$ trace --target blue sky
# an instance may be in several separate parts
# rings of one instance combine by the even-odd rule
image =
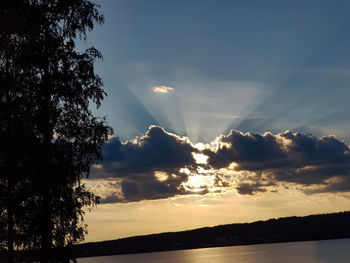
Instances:
[[[231,129],[260,133],[265,131],[280,132],[288,130],[311,133],[317,136],[332,134],[348,140],[348,105],[350,77],[350,41],[348,11],[350,3],[345,1],[165,1],[118,0],[114,1],[98,1],[106,20],[104,26],[98,26],[89,36],[87,44],[96,46],[104,54],[104,60],[97,65],[97,71],[102,77],[109,97],[105,100],[102,113],[107,115],[118,136],[127,139],[144,133],[150,124],[156,124],[182,135],[188,135],[192,141],[209,141],[222,133],[227,133]],[[172,87],[174,91],[168,94],[154,94],[152,87],[161,85]]]
[[[99,0],[106,22],[89,33],[86,46],[94,46],[103,53],[105,59],[96,63],[96,71],[103,79],[108,96],[97,114],[107,116],[116,136],[103,147],[104,163],[94,166],[88,184],[102,199],[102,205],[88,217],[89,232],[88,240],[112,239],[118,232],[118,237],[166,231],[182,230],[197,227],[286,216],[341,211],[350,208],[350,105],[350,29],[350,1],[312,1],[140,0]]]

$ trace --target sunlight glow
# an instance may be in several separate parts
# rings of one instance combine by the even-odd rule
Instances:
[[[197,143],[193,146],[196,148],[201,151],[205,150],[206,147],[204,143],[198,142],[200,143]]]
[[[213,170],[209,169],[211,170],[207,170],[202,167],[198,167],[197,172],[200,174],[212,174],[213,172]]]
[[[238,163],[234,162],[231,162],[228,168],[230,170],[235,170],[236,167],[238,167]]]
[[[215,178],[215,176],[201,175],[191,175],[188,180],[184,185],[185,188],[195,192],[199,192],[204,190],[205,189],[213,187]]]
[[[192,174],[191,173],[189,169],[187,168],[182,168],[178,171],[181,173],[184,173],[188,175]]]
[[[168,178],[168,174],[166,172],[160,171],[156,171],[155,170],[154,175],[157,179],[158,181],[162,182],[167,180]]]
[[[195,160],[197,164],[207,164],[207,161],[209,157],[206,155],[192,152],[193,157]]]

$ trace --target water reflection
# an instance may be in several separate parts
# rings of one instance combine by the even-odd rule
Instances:
[[[78,259],[78,263],[91,263],[95,262],[106,263],[137,263],[141,262],[146,263],[212,263],[210,262],[219,263],[285,263],[349,263],[348,257],[350,246],[350,239],[343,239],[341,240],[334,240],[284,243],[268,244],[257,245],[214,248],[209,248],[163,252],[135,254],[114,256],[110,256]]]
[[[318,261],[316,262],[328,263],[332,263],[337,262],[341,263],[350,262],[349,252],[350,248],[350,239],[340,239],[336,240],[329,240],[313,242],[314,246],[314,249],[315,257]]]

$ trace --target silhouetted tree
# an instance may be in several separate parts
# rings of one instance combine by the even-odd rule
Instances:
[[[1,85],[0,94],[0,160],[0,201],[1,211],[0,215],[1,229],[1,237],[2,245],[7,247],[8,251],[8,261],[12,263],[14,259],[13,255],[14,245],[19,245],[19,230],[17,222],[21,217],[16,215],[17,212],[24,209],[18,209],[23,203],[24,189],[28,187],[24,185],[25,180],[23,176],[30,152],[28,151],[30,143],[27,137],[32,135],[31,128],[26,124],[32,122],[30,116],[28,96],[25,78],[28,78],[23,73],[25,68],[21,63],[21,46],[23,43],[21,32],[24,26],[21,14],[24,6],[17,1],[0,1],[0,81]],[[19,15],[18,19],[13,18]]]
[[[1,194],[2,211],[7,218],[7,247],[9,251],[13,250],[13,244],[27,248],[41,248],[40,262],[64,262],[69,260],[69,256],[63,255],[62,251],[53,248],[62,248],[83,240],[87,228],[83,223],[84,207],[96,204],[98,200],[85,186],[80,180],[89,175],[91,165],[101,160],[101,147],[112,130],[106,123],[104,118],[98,118],[93,115],[90,109],[91,102],[99,106],[105,94],[102,88],[102,80],[94,73],[94,60],[101,58],[101,54],[94,48],[90,48],[83,52],[76,52],[75,45],[77,38],[85,39],[87,31],[93,28],[94,22],[103,23],[103,17],[97,10],[98,6],[87,0],[1,0],[1,20],[6,22],[2,29],[0,40],[1,61],[3,65],[2,92],[2,105],[9,109],[2,112],[2,119],[9,119],[8,124],[2,126],[0,158],[1,172],[1,187],[5,187],[7,195]],[[21,135],[20,151],[14,151],[13,156],[7,154],[11,146],[11,140],[5,137],[11,133],[14,140]],[[21,105],[14,111],[10,108],[14,105]],[[19,233],[15,240],[14,229]],[[18,187],[18,196],[13,193]],[[21,213],[21,217],[17,217],[15,213]]]

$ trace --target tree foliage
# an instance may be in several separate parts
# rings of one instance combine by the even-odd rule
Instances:
[[[91,165],[101,160],[101,147],[113,130],[106,123],[104,118],[95,117],[90,109],[92,103],[99,107],[105,95],[100,77],[94,73],[94,60],[102,58],[99,51],[92,47],[83,52],[78,52],[75,45],[78,39],[85,39],[87,31],[92,30],[95,23],[103,23],[103,16],[99,14],[97,5],[86,0],[2,0],[0,8],[0,63],[1,103],[0,166],[1,172],[0,185],[3,189],[0,197],[1,213],[7,244],[3,244],[10,250],[11,243],[20,248],[41,249],[41,262],[58,261],[57,254],[52,258],[52,248],[62,248],[82,241],[86,232],[86,227],[83,223],[84,207],[95,205],[99,200],[82,184],[82,179],[89,176]]]

